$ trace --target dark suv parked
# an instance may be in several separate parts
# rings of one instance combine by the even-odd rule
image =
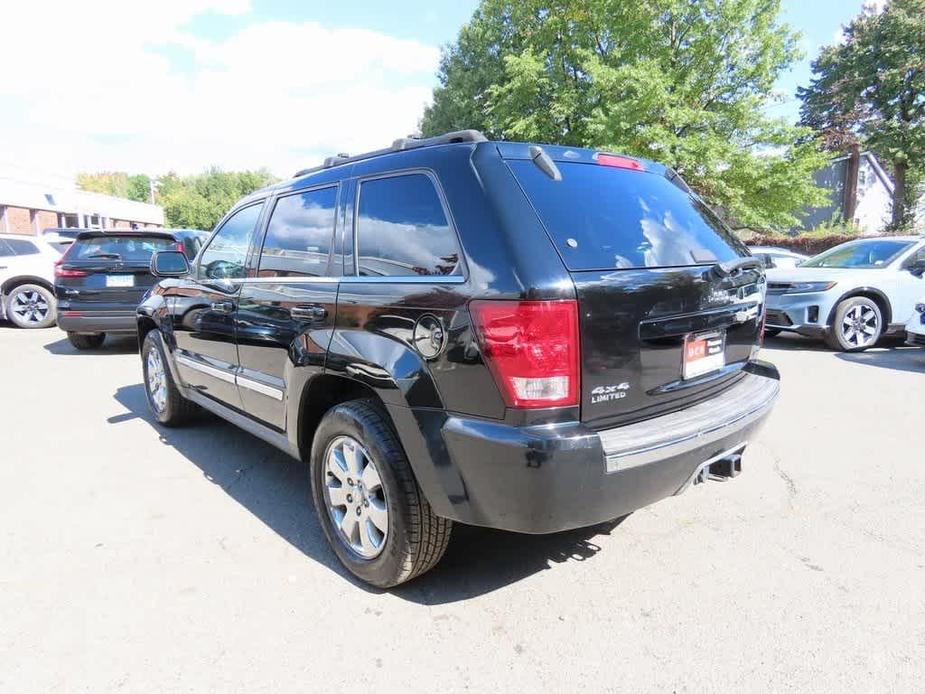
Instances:
[[[393,586],[431,569],[446,549],[452,521],[528,533],[549,533],[614,519],[706,479],[733,477],[741,468],[741,453],[778,396],[778,370],[756,359],[761,333],[764,281],[760,265],[672,170],[651,162],[574,148],[491,142],[472,130],[424,140],[399,140],[389,149],[351,158],[337,158],[241,200],[221,222],[190,269],[180,253],[157,253],[152,266],[164,278],[138,308],[138,324],[146,389],[153,414],[164,425],[180,424],[197,404],[309,463],[315,505],[323,530],[342,563],[357,576],[377,586]]]
[[[88,349],[100,346],[108,333],[134,334],[136,329],[135,311],[144,294],[156,281],[150,270],[151,257],[155,251],[171,249],[183,252],[192,260],[208,237],[208,232],[188,229],[159,229],[142,231],[118,230],[81,230],[55,266],[55,291],[58,302],[58,326],[65,331],[71,344],[78,349]]]

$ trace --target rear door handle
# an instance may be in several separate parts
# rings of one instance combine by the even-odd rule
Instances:
[[[230,301],[221,301],[217,302],[213,302],[211,305],[211,309],[216,312],[225,314],[233,312],[235,308],[235,304]]]
[[[290,311],[292,318],[303,320],[323,320],[327,315],[327,311],[323,306],[317,305],[300,305],[292,308]]]

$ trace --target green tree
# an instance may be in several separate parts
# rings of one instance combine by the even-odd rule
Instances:
[[[844,28],[844,42],[825,47],[812,65],[814,77],[809,87],[800,90],[802,122],[820,132],[827,146],[837,151],[856,143],[865,144],[890,163],[895,181],[892,209],[892,227],[898,228],[911,223],[914,210],[914,183],[925,174],[925,0],[891,0],[880,13],[867,8]]]
[[[165,214],[165,223],[168,227],[183,228],[212,229],[221,217],[242,197],[275,181],[274,177],[266,170],[235,172],[227,172],[212,168],[201,174],[181,177],[171,172],[158,180],[157,203],[163,206]]]
[[[77,175],[77,184],[80,189],[91,192],[96,192],[142,202],[150,202],[150,178],[143,174],[130,175],[124,172],[104,172],[90,173],[84,172]]]
[[[764,114],[776,77],[798,57],[795,32],[779,21],[779,0],[556,0],[484,0],[454,44],[444,49],[432,105],[425,110],[420,129],[426,135],[464,128],[478,128],[495,138],[540,141],[610,150],[655,159],[675,168],[694,188],[738,224],[759,227],[788,226],[796,223],[795,210],[824,201],[824,193],[813,184],[811,173],[826,163],[815,142],[800,141],[808,132]]]

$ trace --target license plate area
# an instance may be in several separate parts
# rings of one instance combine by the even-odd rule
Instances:
[[[688,334],[685,338],[684,345],[682,367],[682,378],[686,380],[696,378],[722,369],[725,365],[725,331],[711,331],[709,332]]]
[[[119,288],[134,287],[134,275],[130,274],[122,274],[118,275],[106,275],[106,287],[111,288]]]

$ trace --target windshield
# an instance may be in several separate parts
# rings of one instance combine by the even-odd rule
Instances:
[[[168,237],[150,236],[110,236],[108,237],[93,237],[79,240],[74,243],[73,250],[68,254],[67,261],[109,259],[127,262],[149,262],[152,254],[157,251],[174,249],[174,241]]]
[[[911,241],[883,239],[865,241],[851,242],[835,247],[801,263],[801,267],[838,268],[880,268],[889,264],[894,258],[912,245]]]
[[[660,175],[584,163],[556,163],[562,174],[562,181],[553,180],[531,161],[513,160],[508,164],[533,205],[570,270],[612,269],[685,266],[723,262],[747,255],[747,250],[699,199],[685,192]]]

